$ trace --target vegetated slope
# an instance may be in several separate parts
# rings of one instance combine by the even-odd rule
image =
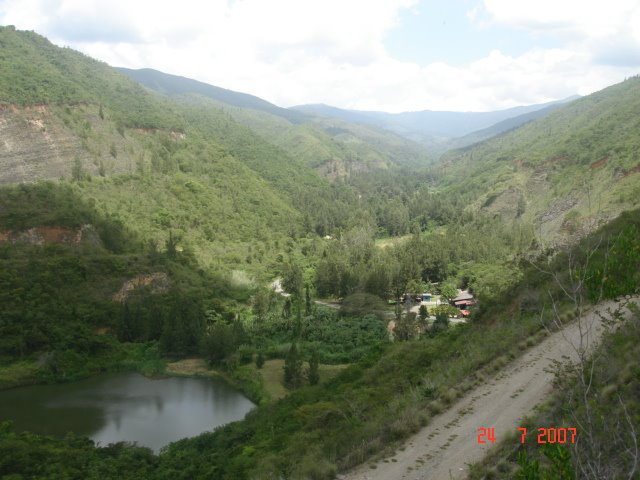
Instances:
[[[135,368],[151,372],[162,369],[160,355],[186,355],[198,352],[204,329],[204,308],[213,309],[224,316],[234,297],[246,295],[222,277],[204,273],[187,253],[180,253],[170,243],[164,254],[157,250],[143,250],[142,242],[116,219],[102,214],[67,185],[41,183],[0,188],[0,367],[0,388],[35,382],[67,380],[118,368]]]
[[[115,122],[125,127],[152,128],[160,128],[172,130],[182,130],[184,125],[170,103],[152,98],[141,86],[122,75],[107,65],[68,48],[59,48],[34,32],[17,31],[12,27],[0,27],[0,43],[2,50],[0,57],[0,104],[11,104],[24,106],[37,105],[74,105],[86,103],[108,105],[113,112]]]
[[[266,112],[283,118],[293,123],[301,123],[308,120],[303,113],[279,107],[267,101],[255,96],[218,87],[192,79],[165,73],[152,69],[147,68],[138,70],[119,67],[115,69],[152,90],[170,96],[189,94],[198,94],[233,106]]]
[[[0,77],[0,129],[2,136],[0,147],[0,183],[28,182],[43,179],[73,181],[79,195],[93,200],[99,209],[117,215],[144,238],[164,242],[170,230],[195,251],[198,258],[206,264],[261,268],[275,260],[274,243],[317,226],[327,228],[340,222],[325,218],[322,204],[339,197],[329,183],[304,162],[293,157],[216,108],[188,105],[150,92],[110,67],[69,49],[58,48],[37,34],[3,27],[0,31],[2,47]],[[353,202],[350,196],[345,205]]]
[[[516,107],[508,109],[490,112],[476,112],[422,111],[395,113],[368,111],[346,110],[325,105],[302,105],[291,108],[305,113],[337,118],[350,122],[366,124],[389,130],[412,140],[433,148],[442,149],[442,143],[449,139],[464,136],[511,118],[517,123],[520,116],[542,109],[556,102],[544,104]],[[521,119],[526,122],[526,116]]]
[[[130,477],[191,479],[198,478],[242,479],[255,478],[335,478],[337,472],[346,470],[367,460],[375,453],[392,454],[398,443],[430,422],[465,393],[485,384],[488,378],[533,344],[547,336],[540,321],[551,322],[549,295],[557,299],[557,313],[566,319],[576,306],[561,299],[563,293],[551,275],[530,266],[518,285],[484,308],[473,322],[414,340],[382,345],[330,380],[314,386],[300,388],[278,402],[259,406],[244,420],[198,436],[173,443],[155,457],[148,450],[122,445],[96,450],[91,443],[71,436],[61,440],[30,434],[13,433],[8,425],[0,428],[0,451],[4,460],[0,472],[7,475],[42,476],[51,471],[62,477],[69,472],[100,472],[101,478],[119,478],[124,468]],[[637,288],[638,274],[637,264],[639,217],[637,210],[617,220],[599,235],[595,235],[567,254],[560,254],[550,261],[542,259],[547,269],[563,282],[575,280],[565,272],[569,258],[586,268],[585,297],[616,296]],[[593,248],[598,250],[589,263],[584,263]],[[614,247],[605,254],[608,244]]]
[[[469,392],[430,424],[408,439],[401,449],[382,461],[370,461],[346,475],[344,480],[384,480],[394,478],[417,480],[425,478],[462,479],[468,476],[470,463],[481,460],[494,443],[484,438],[483,446],[478,443],[479,428],[493,428],[498,442],[506,437],[513,438],[523,417],[530,414],[535,407],[549,398],[554,378],[553,368],[556,363],[565,361],[578,362],[577,348],[582,344],[594,348],[605,330],[598,313],[620,306],[618,301],[610,301],[596,307],[597,311],[588,312],[579,323],[575,322],[562,330],[554,333],[490,378],[482,385]],[[530,428],[532,436],[537,436],[536,428]],[[559,425],[556,423],[539,423],[546,426]],[[625,317],[630,317],[630,312],[624,310]],[[514,478],[513,472],[504,478]],[[515,445],[518,440],[511,442],[511,446]]]
[[[605,335],[601,346],[587,360],[588,373],[574,367],[553,382],[554,391],[543,406],[522,421],[519,425],[527,431],[524,444],[520,436],[507,438],[484,459],[471,467],[471,478],[475,480],[489,477],[497,479],[528,478],[548,478],[555,474],[559,478],[634,478],[637,473],[637,441],[640,412],[640,379],[638,375],[638,366],[640,334],[640,313],[637,298],[628,305],[633,314],[618,330],[610,331]],[[537,442],[539,434],[547,443],[542,445]]]
[[[486,140],[490,138],[517,128],[529,122],[543,118],[555,110],[563,106],[570,101],[580,97],[576,97],[560,102],[556,102],[537,110],[503,120],[485,129],[475,131],[469,134],[451,140],[442,145],[442,151],[462,148]]]
[[[441,186],[447,187],[451,195],[460,195],[475,205],[477,210],[511,219],[521,218],[536,223],[540,238],[555,242],[569,241],[572,237],[581,235],[625,210],[637,206],[640,201],[640,94],[640,78],[635,77],[578,100],[553,112],[544,118],[525,125],[515,130],[479,144],[445,154],[439,167]]]
[[[249,127],[296,158],[300,158],[326,176],[332,179],[378,168],[388,168],[395,165],[424,165],[430,157],[424,148],[389,131],[361,124],[356,125],[343,120],[307,115],[296,110],[284,109],[251,95],[234,92],[193,80],[148,69],[138,70],[118,69],[149,89],[173,97],[182,97],[191,104],[213,105],[223,110],[239,122]]]

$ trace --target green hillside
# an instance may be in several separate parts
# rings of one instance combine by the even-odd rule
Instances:
[[[266,112],[283,118],[293,123],[301,123],[307,120],[303,113],[279,107],[255,96],[218,87],[183,77],[164,73],[151,69],[142,69],[136,70],[124,68],[117,68],[117,70],[150,89],[169,96],[175,96],[189,94],[198,94],[233,106]]]
[[[611,219],[622,211],[637,206],[640,201],[640,153],[640,78],[635,77],[578,100],[553,112],[546,117],[485,142],[445,154],[438,169],[440,186],[453,194],[462,196],[477,210],[511,219],[520,218],[536,223],[541,238],[552,241],[566,241]]]
[[[193,80],[148,69],[136,70],[118,69],[153,91],[173,97],[182,98],[190,104],[215,106],[223,110],[239,122],[249,127],[269,141],[281,148],[294,158],[299,158],[323,175],[332,179],[348,176],[355,173],[400,165],[422,166],[431,158],[423,147],[394,133],[377,127],[351,123],[337,119],[305,114],[296,110],[281,108],[251,95],[234,92]]]
[[[114,69],[72,50],[58,48],[39,35],[3,27],[0,32],[2,46],[0,76],[0,114],[5,121],[3,129],[10,141],[0,148],[0,183],[65,179],[85,199],[92,201],[100,211],[117,216],[144,239],[163,242],[170,231],[205,264],[263,271],[275,258],[273,243],[305,231],[304,218],[308,228],[322,222],[325,228],[341,224],[327,217],[319,205],[336,197],[330,184],[303,162],[292,157],[219,109],[180,103],[149,92]]]
[[[156,374],[164,368],[160,355],[180,356],[199,352],[205,309],[214,309],[222,316],[232,310],[237,298],[246,298],[247,289],[232,286],[228,278],[202,271],[187,252],[178,252],[169,236],[158,249],[144,243],[116,218],[97,212],[92,203],[82,199],[73,187],[48,183],[0,188],[0,301],[3,307],[0,313],[0,389],[27,383],[61,381],[115,369],[136,369]]]
[[[377,454],[391,454],[399,443],[544,338],[556,318],[574,319],[576,307],[558,282],[566,282],[586,302],[638,293],[640,265],[640,158],[640,78],[634,78],[567,105],[540,119],[480,144],[447,153],[439,164],[429,165],[422,147],[377,128],[321,117],[292,117],[260,99],[151,71],[142,72],[148,89],[108,66],[69,49],[58,48],[35,33],[0,27],[0,284],[0,388],[40,382],[60,382],[105,371],[134,370],[156,375],[166,373],[166,361],[189,358],[229,378],[259,405],[244,420],[166,446],[159,455],[124,442],[99,449],[91,440],[70,434],[62,439],[15,431],[9,423],[0,423],[0,477],[15,478],[330,479]],[[435,292],[443,301],[454,297],[459,289],[470,289],[477,300],[466,323],[454,325],[455,307],[432,304],[416,312],[402,306],[404,293]],[[633,351],[633,344],[613,338],[617,366]],[[265,359],[283,399],[268,393]],[[577,264],[586,281],[576,285],[569,263]],[[277,275],[287,295],[276,294],[269,285]],[[341,373],[318,379],[319,364]],[[602,371],[597,387],[605,389],[611,372]]]

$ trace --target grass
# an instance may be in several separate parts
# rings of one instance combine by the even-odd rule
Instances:
[[[35,361],[19,361],[6,365],[0,366],[0,390],[3,389],[33,384],[38,382],[38,375],[39,369]]]
[[[215,370],[210,370],[203,358],[188,358],[166,364],[166,373],[178,376],[210,376],[218,374]]]
[[[261,370],[254,366],[250,367],[260,374],[263,384],[264,390],[268,393],[272,400],[277,400],[286,396],[290,391],[283,385],[283,376],[284,360],[280,359],[266,360]],[[347,364],[333,365],[320,364],[319,366],[320,382],[326,381],[334,377],[348,366]]]
[[[283,384],[283,374],[284,360],[280,359],[266,360],[262,368],[258,370],[254,365],[254,367],[260,374],[263,382],[264,388],[273,400],[277,400],[286,396],[288,391]]]
[[[410,239],[412,235],[410,234],[394,237],[389,237],[379,238],[375,240],[376,247],[383,249],[393,246],[397,246],[402,244]]]

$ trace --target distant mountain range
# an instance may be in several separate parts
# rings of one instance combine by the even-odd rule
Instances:
[[[478,142],[512,129],[535,119],[541,118],[563,105],[580,97],[573,96],[563,100],[541,104],[515,107],[507,109],[489,112],[418,111],[393,114],[384,112],[347,110],[322,104],[296,106],[289,108],[283,108],[255,96],[222,88],[184,77],[168,74],[152,69],[143,69],[135,70],[124,68],[116,68],[121,72],[148,88],[164,95],[175,96],[197,94],[222,103],[244,109],[249,109],[280,117],[295,125],[323,121],[316,118],[331,119],[373,127],[391,132],[431,149],[432,153],[441,153],[451,148],[458,148]]]
[[[540,118],[562,105],[579,98],[579,96],[573,96],[563,100],[541,104],[515,107],[502,110],[487,112],[468,112],[434,111],[427,110],[414,112],[390,113],[370,111],[346,110],[322,104],[316,105],[301,105],[291,109],[309,114],[339,118],[346,121],[371,125],[392,131],[412,140],[428,146],[432,146],[444,143],[451,139],[465,136],[484,129],[486,134],[482,134],[477,138],[482,139],[509,130],[536,118]]]

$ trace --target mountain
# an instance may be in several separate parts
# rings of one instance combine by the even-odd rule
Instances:
[[[314,170],[217,109],[192,107],[151,92],[107,65],[67,48],[59,48],[37,34],[4,27],[0,29],[0,42],[3,47],[0,68],[0,184],[48,180],[70,182],[77,195],[92,202],[104,213],[115,216],[143,238],[164,244],[170,230],[205,265],[245,266],[255,270],[274,260],[275,254],[267,254],[269,243],[304,229],[302,222],[306,211],[319,212],[322,198],[335,198],[329,182],[318,175]],[[249,264],[246,241],[264,253],[252,250]],[[253,241],[257,231],[261,240]]]
[[[116,70],[133,79],[151,90],[170,96],[176,96],[190,93],[202,95],[229,105],[261,111],[283,118],[293,123],[302,123],[306,121],[306,117],[303,113],[279,107],[260,98],[255,96],[226,89],[183,77],[164,73],[153,69],[141,69],[137,70],[119,67]]]
[[[405,137],[428,146],[434,146],[448,139],[464,136],[476,131],[488,128],[500,122],[532,113],[558,103],[564,103],[575,99],[575,96],[562,101],[535,105],[515,107],[503,110],[487,112],[420,111],[397,113],[391,113],[371,111],[346,110],[325,105],[302,105],[291,108],[295,110],[310,114],[339,118],[345,121],[372,125],[392,131]],[[527,122],[527,117],[523,117],[521,123]],[[517,119],[512,126],[517,126]]]
[[[192,105],[206,106],[222,110],[238,122],[250,128],[294,157],[302,160],[323,176],[333,179],[347,177],[351,174],[376,169],[385,169],[395,166],[415,166],[424,165],[432,159],[423,146],[387,130],[369,125],[357,124],[337,118],[328,118],[305,114],[296,110],[280,108],[255,96],[231,91],[183,77],[179,77],[150,69],[134,70],[120,68],[118,70],[152,91]]]
[[[487,128],[475,131],[464,136],[452,139],[442,144],[441,148],[442,152],[460,148],[474,144],[517,128],[532,121],[543,118],[553,111],[561,107],[567,102],[575,100],[580,97],[572,97],[562,102],[556,102],[542,108],[520,115],[503,120]]]
[[[559,108],[542,118],[480,143],[444,154],[438,167],[440,187],[454,195],[462,196],[478,210],[510,220],[521,218],[536,223],[540,239],[566,241],[575,236],[580,236],[618,215],[621,211],[635,207],[640,203],[640,115],[640,77],[633,77],[623,82],[572,102]]]

